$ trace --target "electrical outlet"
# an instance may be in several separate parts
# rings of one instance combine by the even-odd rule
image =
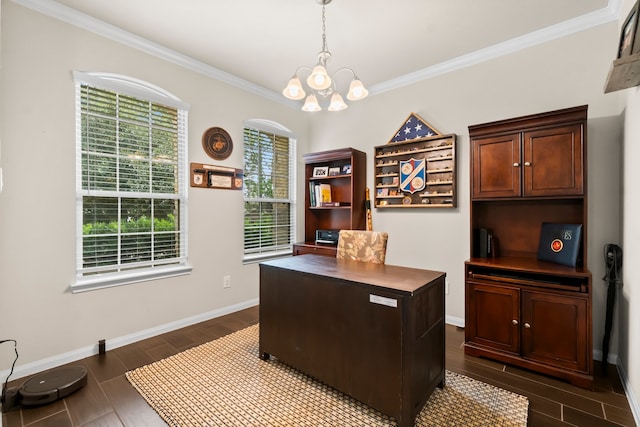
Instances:
[[[223,278],[223,287],[226,288],[230,288],[231,286],[231,279],[230,275],[225,275]]]
[[[447,279],[445,279],[445,294],[448,295],[449,293],[449,283]]]

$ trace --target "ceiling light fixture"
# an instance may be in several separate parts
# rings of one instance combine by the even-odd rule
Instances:
[[[338,111],[346,109],[347,105],[337,89],[335,77],[339,72],[346,71],[351,72],[352,78],[347,95],[347,100],[356,101],[365,98],[368,94],[367,90],[351,68],[344,67],[337,70],[331,77],[326,68],[327,63],[331,57],[326,41],[325,8],[332,0],[316,0],[322,7],[322,49],[318,54],[318,62],[312,69],[304,66],[299,67],[291,78],[287,86],[283,91],[284,96],[293,100],[300,100],[306,97],[302,110],[312,112],[322,110],[317,97],[326,98],[330,97],[328,111]],[[307,88],[306,92],[300,77],[301,72],[309,74],[305,81]]]

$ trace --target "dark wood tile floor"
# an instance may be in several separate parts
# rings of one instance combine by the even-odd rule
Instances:
[[[155,337],[127,346],[107,351],[106,355],[97,355],[73,363],[84,365],[88,370],[88,385],[62,400],[40,407],[13,410],[3,415],[3,426],[10,427],[80,426],[93,427],[132,426],[165,426],[163,422],[130,385],[123,374],[128,371],[220,337],[258,322],[258,306]],[[615,368],[611,367],[606,376],[600,375],[600,366],[596,365],[598,375],[594,392],[574,387],[564,382],[487,360],[465,356],[463,350],[464,330],[447,324],[446,331],[446,368],[479,380],[528,397],[530,402],[528,426],[636,426]],[[28,378],[23,378],[12,382],[11,386],[18,386]]]

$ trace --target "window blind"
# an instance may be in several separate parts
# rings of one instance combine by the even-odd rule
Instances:
[[[270,257],[284,253],[291,253],[295,230],[295,148],[294,139],[288,136],[244,125],[244,247],[245,259]]]
[[[158,270],[164,269],[173,275],[177,271],[169,267],[187,266],[186,223],[186,139],[187,111],[116,91],[95,86],[76,80],[77,118],[77,164],[78,242],[77,279],[81,288],[83,279],[92,278],[86,282],[95,285],[144,280],[144,270],[153,278],[158,277]]]

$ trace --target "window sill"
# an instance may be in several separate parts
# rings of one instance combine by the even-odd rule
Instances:
[[[72,293],[77,293],[113,287],[141,282],[166,278],[190,274],[193,268],[191,265],[182,265],[178,266],[160,267],[138,271],[134,271],[122,273],[105,274],[78,278],[70,287]]]
[[[284,257],[292,256],[292,249],[286,249],[288,250],[272,252],[265,253],[249,254],[245,255],[243,259],[243,264],[257,263],[260,262],[272,259]]]

